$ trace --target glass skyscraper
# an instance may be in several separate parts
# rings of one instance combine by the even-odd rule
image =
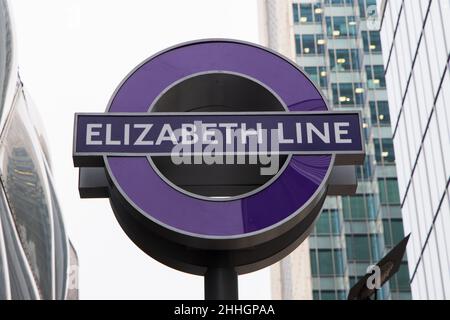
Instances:
[[[379,3],[379,10],[381,17],[381,38],[386,69],[386,76],[394,143],[398,166],[398,176],[401,206],[406,231],[411,233],[410,243],[407,250],[413,299],[450,299],[450,168],[450,75],[449,71],[450,37],[450,0],[430,0],[410,1],[390,0]]]
[[[260,3],[260,18],[261,40],[264,44],[294,59],[320,88],[332,107],[337,110],[362,110],[367,155],[363,166],[357,168],[358,187],[355,196],[328,197],[322,212],[308,241],[309,249],[302,248],[303,255],[309,253],[309,257],[298,258],[288,257],[272,270],[275,297],[285,299],[308,298],[307,294],[298,295],[296,288],[309,280],[311,284],[306,286],[311,292],[309,297],[315,299],[346,299],[349,290],[366,272],[368,266],[377,262],[396,244],[404,237],[393,144],[391,122],[385,78],[376,0],[297,0],[291,1],[267,0]],[[409,273],[405,257],[399,272],[379,291],[378,299],[410,299]],[[311,271],[298,270],[297,262],[303,259],[303,269],[308,266]]]
[[[1,132],[0,141],[0,300],[49,300],[78,299],[78,258],[67,234],[60,206],[54,186],[50,157],[44,128],[37,110],[23,86],[18,74],[14,35],[9,2],[5,0],[0,0],[0,128]]]

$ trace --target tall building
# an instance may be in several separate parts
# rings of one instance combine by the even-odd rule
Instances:
[[[0,300],[9,299],[78,299],[77,269],[78,263],[76,253],[68,238],[53,182],[50,160],[43,127],[36,110],[25,91],[17,73],[13,32],[8,0],[0,0],[0,177]]]
[[[293,59],[315,82],[334,109],[350,110],[357,109],[362,110],[367,154],[364,165],[357,168],[358,186],[356,196],[328,197],[322,212],[310,237],[300,248],[272,269],[273,298],[286,299],[346,299],[349,290],[366,272],[368,266],[376,262],[404,237],[395,163],[389,107],[380,39],[376,0],[260,0],[259,5],[261,43]],[[379,299],[410,299],[410,292],[408,268],[406,258],[399,271],[379,292]]]
[[[413,299],[450,299],[450,193],[449,189],[450,175],[450,78],[449,70],[450,36],[450,1],[430,0],[412,1],[386,0],[379,3],[379,10],[381,17],[381,38],[386,69],[386,78],[395,151],[398,165],[398,178],[403,219],[406,232],[412,233],[407,251]]]

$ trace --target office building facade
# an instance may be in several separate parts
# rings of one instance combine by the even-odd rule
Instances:
[[[411,234],[410,243],[407,249],[412,297],[416,299],[450,299],[450,193],[449,189],[450,177],[450,78],[449,64],[450,44],[450,1],[428,0],[413,1],[387,0],[378,3],[381,20],[381,39],[386,70],[386,77],[394,144],[397,159],[399,192],[405,231]]]
[[[355,196],[328,197],[322,212],[308,241],[292,254],[272,269],[273,298],[286,299],[346,299],[349,290],[366,272],[368,266],[376,262],[404,237],[396,172],[389,107],[380,38],[376,1],[370,0],[261,0],[259,6],[261,43],[293,59],[309,75],[335,110],[362,110],[367,154],[364,165],[357,168],[358,188]],[[409,277],[406,256],[398,274],[379,291],[378,299],[410,299]]]

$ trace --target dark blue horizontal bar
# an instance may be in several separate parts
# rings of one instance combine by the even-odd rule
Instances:
[[[74,156],[117,155],[129,156],[158,155],[170,155],[181,149],[187,154],[199,154],[210,151],[220,154],[250,154],[263,152],[286,154],[352,154],[365,152],[362,141],[360,113],[356,112],[314,112],[310,113],[290,112],[272,112],[268,113],[184,113],[106,114],[76,114]]]

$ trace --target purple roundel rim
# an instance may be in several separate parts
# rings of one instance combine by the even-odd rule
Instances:
[[[265,232],[283,224],[296,216],[299,221],[308,213],[306,209],[325,192],[326,184],[335,159],[335,155],[302,155],[292,156],[286,167],[270,185],[256,193],[243,198],[227,201],[210,201],[192,197],[171,187],[152,167],[146,157],[128,157],[104,156],[105,165],[112,180],[124,198],[142,214],[156,223],[175,232],[196,237],[210,239],[226,239],[241,238]],[[277,94],[290,111],[325,111],[329,109],[319,89],[295,65],[279,55],[269,50],[252,44],[231,40],[216,39],[191,42],[170,48],[146,60],[127,76],[117,89],[108,106],[107,112],[146,112],[165,89],[181,79],[204,72],[230,72],[242,74],[257,80]]]

